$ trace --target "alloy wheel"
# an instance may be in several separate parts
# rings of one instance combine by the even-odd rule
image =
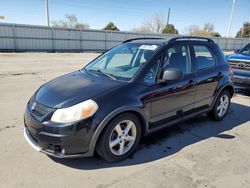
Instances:
[[[109,140],[109,146],[110,150],[113,154],[118,156],[126,154],[132,147],[134,144],[136,139],[137,133],[136,127],[133,121],[129,120],[123,120],[115,126],[111,133]]]
[[[229,106],[229,99],[227,95],[222,95],[218,104],[216,111],[217,111],[217,115],[220,117],[224,116],[225,112],[226,113]]]

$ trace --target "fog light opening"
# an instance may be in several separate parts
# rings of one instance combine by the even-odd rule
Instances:
[[[62,149],[61,152],[63,154],[67,153],[66,152],[65,149]]]

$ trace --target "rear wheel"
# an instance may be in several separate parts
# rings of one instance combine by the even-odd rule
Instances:
[[[97,149],[98,154],[106,160],[112,162],[116,162],[124,159],[130,156],[135,150],[139,143],[141,136],[141,127],[139,119],[134,114],[130,113],[125,113],[118,116],[111,121],[104,130],[100,137],[98,141],[96,151]]]
[[[213,120],[218,121],[222,120],[226,115],[230,106],[231,95],[230,95],[229,91],[225,90],[219,95],[219,96],[216,101],[214,106],[212,110],[208,113],[208,117]]]

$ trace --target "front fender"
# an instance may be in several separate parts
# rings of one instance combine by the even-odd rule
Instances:
[[[115,117],[120,114],[126,112],[135,112],[140,115],[142,120],[146,130],[147,128],[148,130],[148,121],[146,120],[146,116],[143,110],[142,109],[135,106],[126,106],[124,107],[118,108],[110,113],[110,114],[105,117],[104,119],[99,125],[95,131],[90,143],[89,150],[89,152],[92,156],[94,153],[96,144],[100,135],[109,122]]]

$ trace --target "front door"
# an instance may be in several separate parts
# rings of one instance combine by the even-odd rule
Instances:
[[[177,44],[166,48],[165,53],[165,57],[162,64],[164,70],[171,68],[180,69],[183,73],[183,79],[175,81],[170,81],[163,83],[150,86],[149,98],[148,98],[150,106],[150,116],[149,120],[151,124],[165,119],[173,117],[173,118],[177,115],[183,115],[183,113],[187,112],[193,108],[194,108],[194,104],[196,88],[196,83],[194,71],[191,61],[190,54],[190,49],[188,45]]]

